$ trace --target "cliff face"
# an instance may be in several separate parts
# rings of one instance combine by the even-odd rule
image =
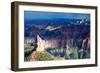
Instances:
[[[38,35],[37,38],[37,43],[38,47],[35,49],[38,51],[44,51],[44,49],[49,48],[58,48],[60,40],[56,39],[44,40]]]
[[[35,49],[38,51],[43,51],[47,48],[52,48],[50,49],[59,48],[64,48],[77,47],[80,49],[83,49],[81,48],[85,49],[88,48],[86,49],[90,49],[90,39],[91,38],[87,37],[84,39],[79,39],[75,40],[71,39],[65,39],[67,40],[63,39],[57,39],[43,40],[38,34],[37,39],[37,43],[38,47]]]

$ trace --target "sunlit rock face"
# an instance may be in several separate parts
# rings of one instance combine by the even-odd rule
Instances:
[[[65,39],[67,40],[61,39],[52,39],[46,40],[48,39],[42,39],[38,34],[37,39],[37,44],[39,46],[35,49],[38,51],[44,51],[44,49],[49,48],[53,48],[51,49],[58,48],[67,48],[71,46],[72,46],[72,44],[73,40],[71,39]]]
[[[44,51],[45,48],[57,48],[59,44],[59,40],[56,39],[44,40],[38,35],[37,38],[37,44],[38,46],[36,50],[39,51]]]

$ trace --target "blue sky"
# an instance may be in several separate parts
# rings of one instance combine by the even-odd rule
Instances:
[[[37,20],[42,19],[53,19],[60,18],[73,19],[85,19],[90,20],[90,14],[76,13],[70,13],[56,12],[51,12],[37,11],[24,11],[24,19],[27,20],[35,20],[39,19]]]

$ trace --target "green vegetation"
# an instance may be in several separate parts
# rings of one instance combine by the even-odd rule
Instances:
[[[90,54],[88,50],[80,49],[77,47],[70,47],[68,48],[47,48],[45,49],[47,52],[55,57],[57,57],[62,58],[67,60],[70,59],[83,59],[90,58]]]
[[[45,51],[44,52],[32,51],[32,49],[30,48],[25,48],[24,53],[24,61],[41,61],[54,60],[54,57]]]
[[[31,56],[30,55],[25,57],[24,56],[24,61],[30,61],[31,60]]]
[[[25,47],[24,50],[24,61],[30,61],[31,56],[30,58],[30,56],[32,52],[32,48]]]
[[[50,60],[48,61],[53,60],[61,60],[66,59],[64,60],[75,59],[83,59],[90,58],[90,54],[87,50],[81,49],[76,48],[78,47],[71,47],[67,48],[46,48],[45,51],[40,52],[38,51],[32,51],[32,48],[25,48],[24,55],[25,56],[24,61],[47,61]]]
[[[41,53],[37,53],[35,59],[37,61],[45,61],[50,60],[54,60],[54,57],[53,57],[47,53],[45,52],[39,52]]]
[[[69,47],[71,48],[66,49],[64,58],[67,59],[78,59],[78,49],[73,47]]]
[[[31,52],[32,50],[32,48],[26,47],[24,48],[24,52]]]

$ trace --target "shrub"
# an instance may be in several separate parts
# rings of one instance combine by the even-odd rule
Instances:
[[[26,47],[24,49],[24,61],[30,61],[30,56],[33,51],[32,50],[34,49]]]
[[[65,59],[78,59],[78,49],[73,47],[69,47],[71,48],[66,49],[65,54]]]
[[[54,60],[54,57],[50,55],[46,52],[45,51],[43,52],[36,51],[38,52],[35,51],[32,55],[32,59],[38,61],[43,61],[50,60]]]

